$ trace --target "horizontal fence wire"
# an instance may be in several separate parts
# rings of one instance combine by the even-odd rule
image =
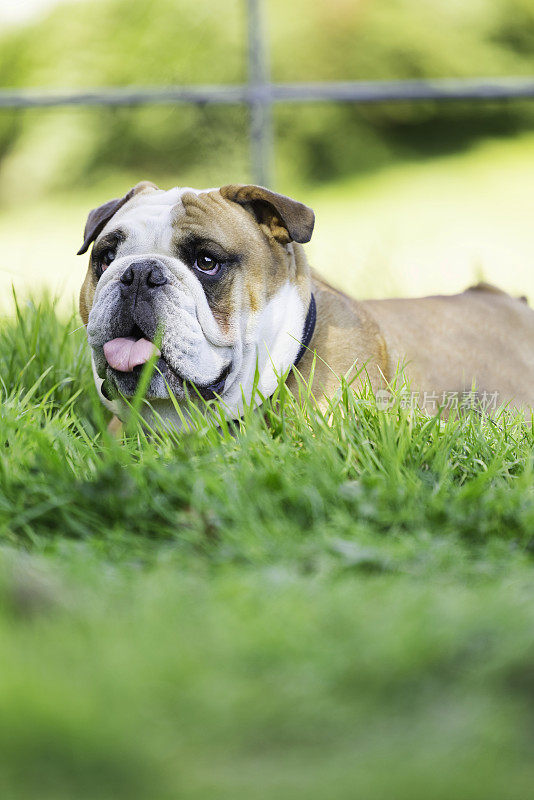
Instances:
[[[124,87],[104,89],[90,89],[78,91],[59,91],[31,89],[0,89],[0,108],[27,109],[32,108],[78,106],[128,106],[189,103],[198,105],[213,104],[262,104],[328,101],[366,103],[428,101],[496,101],[534,98],[534,77],[509,77],[503,78],[412,80],[384,81],[349,81],[343,82],[264,84],[257,86],[252,85],[143,87]]]

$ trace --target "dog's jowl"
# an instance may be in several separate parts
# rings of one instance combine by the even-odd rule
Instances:
[[[120,417],[127,415],[127,399],[135,393],[143,366],[153,355],[157,362],[145,396],[162,417],[178,423],[175,403],[183,402],[186,392],[194,402],[219,396],[228,418],[236,418],[257,387],[256,397],[272,395],[281,375],[288,373],[288,385],[295,387],[294,364],[307,380],[315,357],[312,392],[319,401],[335,394],[341,375],[359,374],[358,380],[369,380],[381,401],[387,404],[389,386],[401,365],[410,387],[410,399],[432,411],[477,397],[499,405],[507,403],[526,409],[534,405],[534,313],[525,302],[483,283],[458,295],[359,302],[329,285],[310,268],[302,245],[311,239],[315,216],[308,206],[255,185],[233,185],[200,191],[188,188],[158,189],[154,184],[142,181],[123,197],[108,202],[89,213],[80,254],[92,247],[87,274],[80,295],[80,313],[86,325],[96,383],[104,403]]]

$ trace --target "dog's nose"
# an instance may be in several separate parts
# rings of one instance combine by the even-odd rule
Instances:
[[[156,260],[145,260],[131,263],[120,277],[121,287],[121,292],[124,297],[132,295],[136,296],[139,293],[143,294],[159,288],[166,284],[167,280],[160,266]]]

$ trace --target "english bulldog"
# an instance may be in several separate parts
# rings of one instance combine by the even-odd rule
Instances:
[[[204,407],[206,399],[219,398],[227,418],[238,418],[245,404],[273,394],[282,375],[293,390],[297,387],[295,368],[312,383],[311,390],[320,403],[332,397],[340,386],[340,376],[355,375],[369,381],[374,391],[384,393],[401,365],[411,387],[416,389],[420,406],[432,397],[433,411],[440,407],[442,398],[478,391],[525,409],[534,406],[534,313],[526,303],[484,283],[453,296],[357,301],[330,285],[309,266],[303,245],[310,240],[314,226],[314,211],[300,202],[255,185],[229,185],[211,189],[173,188],[165,191],[146,181],[88,213],[80,255],[92,247],[87,273],[80,294],[80,313],[86,328],[96,384],[103,403],[120,418],[125,420],[144,365],[153,357],[157,360],[145,393],[148,404],[164,420],[179,426],[184,418],[176,411],[187,396]]]

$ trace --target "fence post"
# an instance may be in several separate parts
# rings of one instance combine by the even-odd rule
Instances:
[[[262,0],[247,0],[248,14],[248,80],[250,119],[250,142],[251,164],[254,183],[268,187],[272,186],[273,154],[273,140],[272,103],[267,46],[264,33]]]

